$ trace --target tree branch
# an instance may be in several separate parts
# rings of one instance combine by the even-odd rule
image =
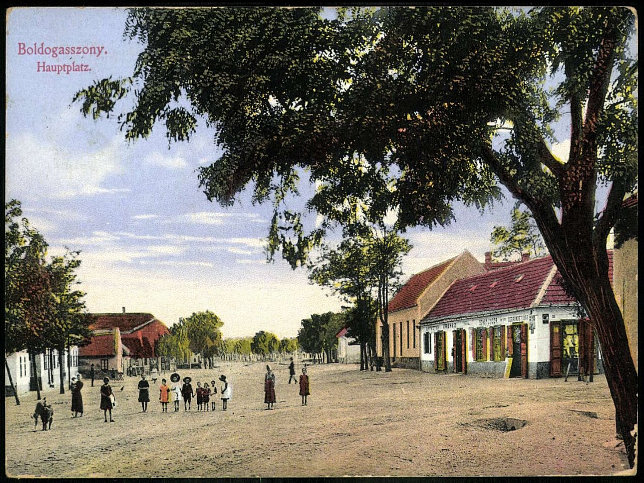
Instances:
[[[565,168],[565,164],[556,159],[552,154],[550,150],[543,139],[539,143],[538,149],[539,161],[543,164],[552,172],[555,177],[559,180],[563,174]]]
[[[593,245],[597,247],[605,247],[605,241],[610,231],[615,224],[617,220],[622,207],[623,200],[626,193],[626,184],[616,180],[612,184],[610,191],[608,195],[605,209],[601,212],[593,232]]]

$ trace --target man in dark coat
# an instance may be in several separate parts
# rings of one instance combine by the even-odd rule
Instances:
[[[40,417],[42,424],[42,430],[45,431],[52,428],[51,427],[53,420],[53,414],[54,412],[50,405],[46,404],[46,397],[43,397],[42,403],[39,401],[36,405],[35,411],[33,417],[35,422],[34,431],[37,425],[38,419]]]
[[[291,378],[293,381],[293,382],[297,384],[297,380],[295,374],[295,370],[293,358],[292,356],[290,359],[289,371],[290,375],[288,382],[289,385],[291,382]]]

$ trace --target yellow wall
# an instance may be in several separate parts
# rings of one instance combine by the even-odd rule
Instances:
[[[434,282],[429,285],[419,297],[416,306],[394,312],[389,314],[390,336],[390,356],[409,358],[419,358],[421,347],[419,324],[421,319],[426,316],[453,282],[459,279],[486,272],[483,265],[472,256],[469,252],[465,251],[454,260]],[[377,354],[382,356],[381,337],[381,324],[378,320],[376,327],[376,338]],[[400,322],[402,322],[402,337],[403,345],[401,354],[400,339]],[[394,324],[396,332],[396,345],[394,353],[393,342]],[[409,348],[407,344],[407,321],[409,321]],[[412,332],[415,322],[415,331],[416,343],[414,348],[414,336]]]
[[[636,369],[638,368],[638,242],[632,239],[627,241],[621,248],[614,250],[613,267],[613,286],[617,302],[621,309],[625,324],[631,353]]]

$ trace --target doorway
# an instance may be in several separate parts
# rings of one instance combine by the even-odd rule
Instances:
[[[446,371],[446,339],[444,331],[439,331],[435,333],[435,352],[434,365],[436,371]]]
[[[513,354],[512,363],[510,373],[510,377],[519,377],[528,378],[527,362],[527,324],[523,323],[519,324],[515,324],[511,326]]]
[[[467,368],[466,357],[466,344],[465,329],[458,329],[453,331],[453,356],[454,372],[459,373],[466,373]]]

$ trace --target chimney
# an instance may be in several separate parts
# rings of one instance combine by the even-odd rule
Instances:
[[[525,262],[529,260],[530,258],[530,254],[528,253],[522,253],[521,258],[521,262]]]
[[[124,307],[122,307],[122,313],[125,314],[126,312],[126,308]]]
[[[485,252],[485,260],[484,267],[486,270],[490,270],[492,265],[491,252]]]

